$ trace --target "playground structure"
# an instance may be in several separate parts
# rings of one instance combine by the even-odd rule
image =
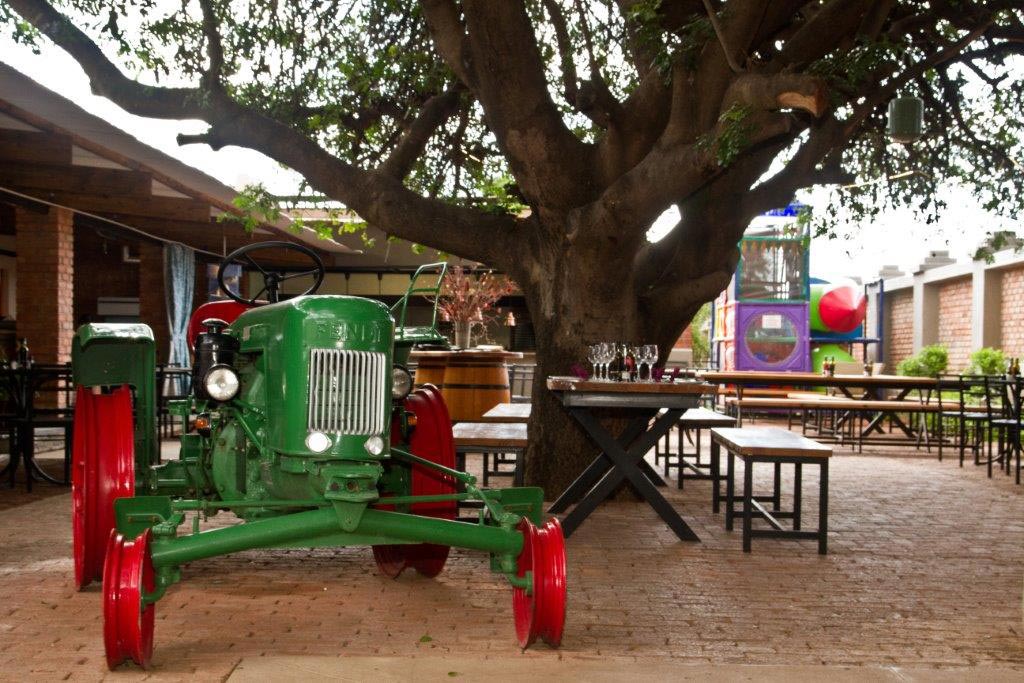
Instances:
[[[824,357],[832,357],[838,362],[854,362],[851,345],[875,342],[862,337],[866,298],[859,284],[844,280],[832,282],[809,277],[811,234],[796,219],[803,207],[795,205],[767,214],[769,224],[751,228],[739,243],[740,259],[730,285],[713,301],[712,351],[719,368],[725,370],[820,371]]]
[[[182,575],[186,563],[249,549],[369,546],[380,572],[395,579],[408,567],[430,578],[441,573],[452,545],[489,553],[491,570],[505,576],[513,590],[513,614],[518,644],[525,649],[539,637],[554,647],[561,643],[566,595],[564,539],[557,520],[542,521],[543,491],[529,487],[489,490],[478,487],[474,476],[456,470],[451,421],[440,392],[430,385],[413,391],[412,379],[404,366],[414,343],[444,343],[435,326],[405,327],[406,307],[412,295],[437,294],[444,264],[425,266],[417,272],[406,294],[391,310],[375,300],[344,296],[315,296],[325,269],[314,251],[294,243],[264,242],[243,247],[222,260],[219,279],[230,262],[245,261],[260,270],[265,287],[250,298],[204,304],[192,316],[194,357],[192,395],[172,407],[193,426],[180,438],[180,457],[161,463],[155,421],[153,334],[146,325],[91,324],[78,330],[73,344],[73,368],[77,390],[73,458],[73,550],[76,587],[102,579],[106,659],[111,670],[129,658],[145,668],[152,654],[155,604]],[[301,296],[279,301],[280,282],[293,276],[262,269],[249,254],[260,249],[292,249],[309,256],[314,283]],[[222,511],[234,513],[243,523],[200,531],[199,520]],[[468,522],[456,519],[460,502],[478,507],[478,517]],[[432,268],[441,272],[429,288],[417,285],[421,275]]]

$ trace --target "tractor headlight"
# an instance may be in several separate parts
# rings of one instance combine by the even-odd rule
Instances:
[[[378,456],[382,454],[384,450],[384,440],[379,436],[374,435],[368,438],[364,444],[364,447],[368,453],[374,456]]]
[[[215,401],[224,402],[231,400],[237,395],[240,385],[239,378],[234,369],[226,365],[216,365],[207,372],[203,382],[204,387],[208,395]]]
[[[400,365],[394,365],[392,371],[392,396],[394,400],[402,400],[411,392],[413,385],[413,380],[411,375],[407,369]]]
[[[305,440],[305,444],[310,451],[317,453],[321,453],[327,450],[332,444],[330,437],[324,433],[319,431],[312,431],[307,436]]]

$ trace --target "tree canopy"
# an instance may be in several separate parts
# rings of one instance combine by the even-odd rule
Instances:
[[[934,188],[946,178],[967,181],[989,209],[1015,213],[1020,207],[1021,69],[1010,66],[1024,44],[1021,10],[1016,2],[858,0],[715,2],[688,0],[540,0],[511,2],[412,0],[129,2],[14,0],[1,10],[23,42],[45,35],[80,60],[96,90],[135,114],[165,118],[201,118],[212,125],[203,136],[183,136],[182,143],[251,146],[296,169],[316,188],[349,204],[386,231],[409,232],[453,251],[476,251],[460,240],[458,218],[478,220],[470,214],[449,211],[447,235],[408,230],[397,212],[418,202],[408,195],[393,209],[368,210],[375,198],[352,201],[369,184],[382,196],[403,186],[414,194],[495,214],[553,203],[574,208],[592,201],[663,146],[676,169],[698,166],[695,177],[659,183],[669,187],[644,213],[646,218],[688,198],[717,175],[772,140],[800,144],[791,157],[788,187],[859,178],[863,184],[844,194],[848,208],[869,216],[889,200],[914,202],[934,214]],[[885,137],[884,105],[896,92],[914,93],[926,101],[928,136],[909,149],[894,147]],[[896,183],[872,183],[910,170],[923,171]]]
[[[1018,0],[339,0],[192,1],[10,0],[0,8],[19,40],[51,39],[83,65],[95,92],[142,116],[206,121],[210,129],[179,142],[251,147],[298,171],[313,189],[342,202],[386,233],[489,264],[510,274],[523,288],[537,332],[541,376],[581,357],[582,344],[600,337],[671,341],[696,311],[726,285],[738,259],[736,244],[752,216],[787,203],[798,189],[816,184],[845,184],[840,203],[857,217],[869,217],[890,202],[914,204],[929,217],[942,210],[934,190],[951,179],[969,187],[987,208],[1016,216],[1022,205],[1021,140],[1024,123],[1024,13]],[[926,135],[911,146],[894,145],[886,136],[886,104],[899,93],[924,99]],[[676,228],[655,244],[645,238],[652,221],[675,203],[682,214]],[[543,426],[535,416],[530,439],[555,442],[565,423]]]

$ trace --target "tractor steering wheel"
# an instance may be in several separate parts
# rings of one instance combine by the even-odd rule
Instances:
[[[259,298],[261,294],[266,293],[267,301],[274,303],[280,301],[280,285],[283,281],[305,276],[313,276],[315,280],[311,286],[296,297],[315,293],[319,289],[325,275],[325,268],[321,259],[313,249],[297,243],[281,241],[266,241],[246,245],[230,253],[222,260],[218,269],[217,280],[222,292],[230,299],[247,306],[260,306]],[[263,268],[250,256],[251,252],[271,249],[282,249],[296,251],[308,257],[312,262],[314,267],[308,270],[288,274]],[[264,286],[251,297],[247,299],[235,294],[227,287],[224,279],[226,268],[231,262],[254,268],[263,276]]]

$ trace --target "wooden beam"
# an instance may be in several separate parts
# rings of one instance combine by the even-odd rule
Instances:
[[[238,248],[255,242],[278,241],[287,241],[306,245],[298,239],[275,234],[247,234],[240,225],[230,223],[174,221],[143,217],[108,215],[113,219],[147,232],[158,238],[182,243],[192,247],[217,254],[233,251]],[[286,266],[304,266],[310,262],[306,257],[293,251],[272,250],[264,253],[258,262]],[[333,260],[329,253],[314,248],[325,261],[325,265],[333,265]],[[115,229],[98,222],[90,223],[103,229]]]
[[[225,201],[218,197],[199,190],[136,159],[120,153],[79,134],[69,131],[55,122],[37,115],[0,98],[0,112],[22,121],[42,131],[38,132],[0,129],[0,159],[23,160],[60,165],[72,163],[71,145],[76,146],[112,161],[129,169],[150,175],[155,180],[181,193],[218,208],[227,213],[241,215],[240,210],[229,201]],[[52,136],[51,146],[58,147],[47,152],[50,156],[44,159],[24,159],[17,150],[22,144],[13,144],[14,150],[4,154],[3,135],[9,134],[16,140],[25,133],[37,136]],[[264,223],[262,227],[277,234],[279,240],[291,241],[287,230],[271,223]]]
[[[72,144],[69,137],[46,132],[27,131],[6,129],[0,129],[0,159],[16,162],[38,163],[56,165],[71,164],[72,156]]]
[[[201,222],[209,219],[210,205],[196,200],[171,197],[130,195],[106,192],[78,193],[25,187],[15,185],[13,189],[18,190],[33,197],[81,211],[106,214],[117,214],[122,216],[162,218],[168,220],[177,220]]]
[[[9,161],[0,156],[0,185],[16,188],[26,188],[26,193],[31,195],[30,189],[43,189],[81,194],[86,193],[97,193],[150,196],[152,191],[152,178],[149,174],[137,171],[90,167],[70,165],[60,166]]]

